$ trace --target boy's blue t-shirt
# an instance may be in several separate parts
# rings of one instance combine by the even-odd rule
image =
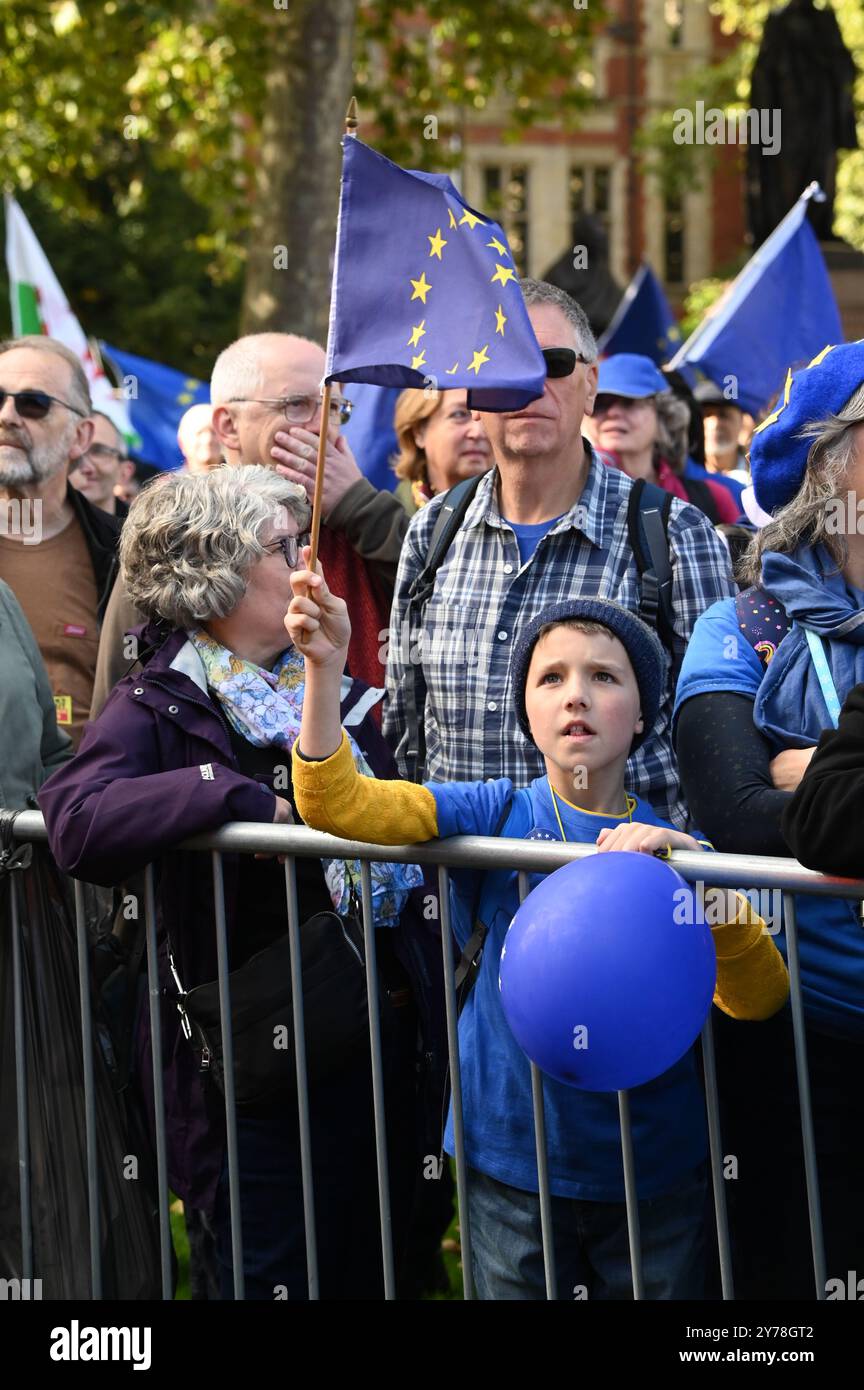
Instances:
[[[481,968],[459,1021],[459,1047],[467,1161],[475,1169],[521,1190],[538,1191],[530,1064],[510,1031],[501,1005],[498,977],[500,955],[506,933],[519,902],[516,871],[500,870],[484,874],[481,912],[488,927]],[[584,1092],[544,1076],[544,1098],[551,1191],[556,1195],[598,1201],[624,1201],[624,1189],[617,1092]],[[707,1145],[704,1104],[692,1051],[656,1080],[629,1092],[639,1198],[668,1193],[706,1158]],[[485,782],[426,784],[435,797],[440,835],[493,834],[514,788],[508,778]],[[508,836],[560,839],[546,776],[519,793],[506,829]],[[631,796],[631,817],[588,813],[558,802],[568,842],[595,842],[601,828],[632,820],[667,826],[647,804]],[[454,932],[461,948],[474,930],[471,918],[479,872],[463,870],[451,874],[451,913]],[[453,1153],[452,1106],[445,1135],[445,1149]],[[598,904],[597,929],[603,930],[602,904]],[[530,875],[532,888],[544,876]]]
[[[854,901],[799,894],[795,897],[803,996],[806,1016],[816,1029],[837,1036],[864,1039],[864,934]],[[703,693],[733,692],[755,701],[765,671],[756,651],[740,629],[734,598],[713,603],[698,619],[688,645],[677,684],[673,715],[673,729],[684,701]],[[768,903],[778,926],[782,920],[781,894],[776,890],[776,907],[771,897]],[[773,936],[785,959],[787,952],[785,930]],[[777,637],[782,638],[784,628],[780,624]]]

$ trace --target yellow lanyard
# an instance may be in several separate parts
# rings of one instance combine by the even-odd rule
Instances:
[[[554,788],[550,783],[550,791],[552,796],[553,806],[563,842],[567,842],[567,837],[564,830],[558,806],[558,799]],[[625,791],[625,802],[627,809],[627,817],[628,823],[632,823],[632,815],[636,804],[635,800],[628,796]]]

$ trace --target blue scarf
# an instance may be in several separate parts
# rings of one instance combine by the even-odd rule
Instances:
[[[833,727],[803,629],[808,628],[824,639],[827,661],[841,705],[855,685],[864,681],[864,612],[861,595],[849,586],[828,552],[821,546],[801,546],[791,555],[768,551],[763,558],[761,586],[781,603],[794,625],[772,657],[757,694],[754,709],[754,722],[778,748],[806,748],[817,743],[823,730]]]
[[[208,683],[233,728],[255,747],[276,746],[290,752],[300,732],[305,682],[304,659],[292,646],[280,657],[271,672],[233,654],[203,630],[190,630],[188,634],[204,666]],[[422,872],[416,864],[371,863],[373,918],[376,926],[395,926],[410,890],[423,882]],[[352,888],[360,882],[360,865],[358,860],[322,859],[327,886],[336,911],[344,916],[351,906]],[[358,772],[365,776],[374,776],[355,740],[348,735]]]

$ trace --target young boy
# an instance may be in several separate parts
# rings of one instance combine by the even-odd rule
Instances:
[[[627,755],[656,719],[665,673],[665,654],[655,634],[633,614],[606,599],[580,598],[549,608],[530,624],[514,648],[511,672],[519,722],[544,755],[547,774],[515,794],[510,780],[418,785],[358,776],[339,721],[339,688],[350,630],[345,603],[329,592],[319,566],[318,575],[302,569],[291,576],[295,594],[284,622],[306,659],[306,685],[300,736],[293,750],[293,781],[298,809],[308,825],[337,835],[382,844],[410,843],[453,834],[494,835],[506,805],[513,806],[500,833],[510,837],[596,841],[600,852],[623,850],[667,854],[670,849],[700,849],[697,840],[668,826],[624,787]],[[518,905],[517,874],[507,870],[483,874],[479,916],[488,929],[481,968],[458,1025],[475,1283],[481,1299],[544,1299],[545,1291],[529,1062],[510,1033],[499,999],[498,964],[505,933]],[[544,1077],[544,1100],[559,1293],[561,1297],[630,1298],[631,1284],[617,1096],[578,1090]],[[646,1298],[702,1298],[707,1144],[703,1100],[692,1050],[661,1077],[630,1092]],[[766,1018],[785,1002],[789,982],[781,956],[744,897],[734,896],[731,921],[712,930],[719,960],[715,1002],[733,1017]],[[480,870],[453,873],[452,925],[461,947],[473,932],[472,911]],[[444,1147],[453,1152],[451,1107]],[[602,904],[598,904],[597,930],[603,930]]]

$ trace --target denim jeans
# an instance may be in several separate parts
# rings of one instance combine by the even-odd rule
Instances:
[[[471,1168],[467,1185],[475,1289],[480,1300],[545,1300],[545,1291],[539,1195],[511,1187]],[[579,1298],[621,1300],[633,1298],[625,1203],[598,1202],[552,1196],[552,1215],[558,1300]],[[671,1194],[638,1202],[645,1299],[679,1300],[704,1298],[705,1272],[706,1165],[680,1180]]]

